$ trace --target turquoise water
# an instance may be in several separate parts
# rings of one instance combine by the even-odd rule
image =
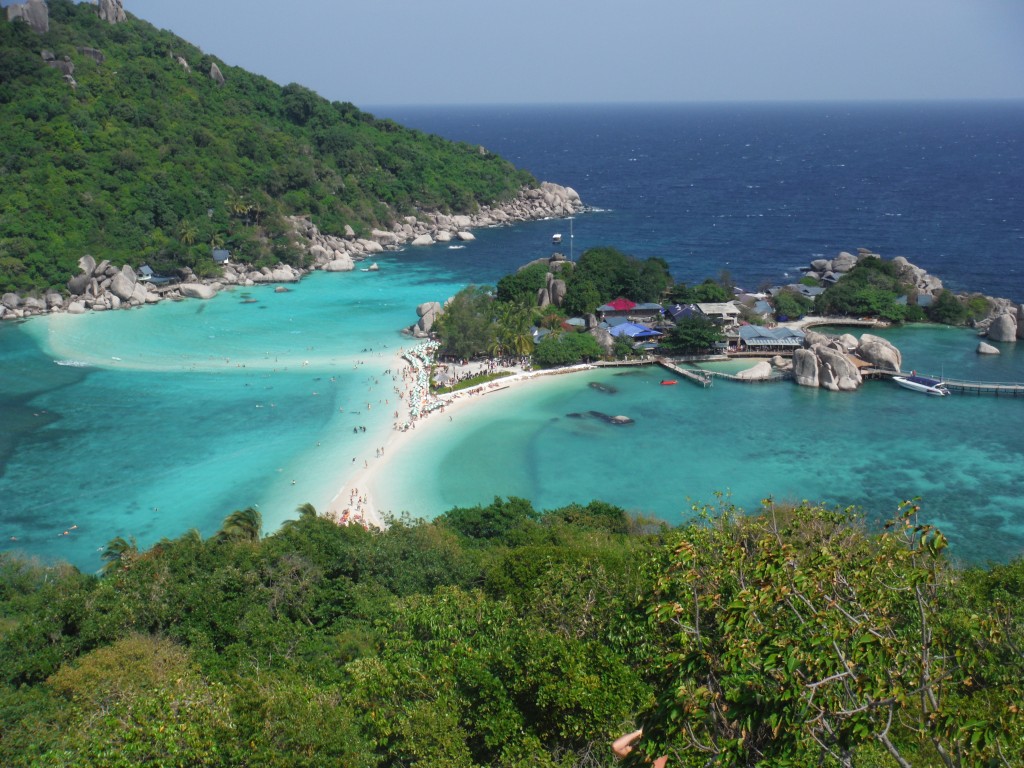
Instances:
[[[0,540],[27,553],[49,559],[59,557],[91,570],[99,565],[97,550],[116,535],[135,535],[142,547],[194,527],[209,536],[231,510],[257,504],[271,530],[306,500],[325,509],[352,468],[374,454],[394,397],[391,379],[383,373],[394,366],[396,350],[409,342],[398,330],[416,320],[415,305],[427,299],[444,299],[459,288],[412,264],[388,272],[390,262],[381,259],[382,273],[314,274],[286,294],[263,288],[221,294],[213,300],[166,303],[140,310],[78,316],[58,315],[0,328],[0,415],[2,419]]]
[[[1022,399],[975,397],[926,398],[886,382],[869,382],[856,393],[838,394],[786,384],[741,384],[718,380],[709,390],[684,381],[672,388],[659,385],[666,372],[653,368],[605,370],[551,378],[487,396],[469,412],[456,412],[456,429],[445,429],[427,450],[420,446],[391,458],[389,485],[378,492],[380,507],[433,515],[452,506],[486,503],[495,495],[527,497],[542,509],[599,498],[676,524],[691,515],[693,505],[715,504],[718,492],[745,509],[754,509],[767,495],[781,501],[817,500],[860,507],[875,520],[892,514],[901,500],[920,495],[929,518],[949,533],[960,557],[974,561],[1009,558],[1024,550],[1024,442],[1020,438]],[[998,358],[976,355],[977,338],[969,331],[916,327],[883,332],[904,351],[905,366],[978,380],[1024,380],[1024,353],[1007,344]],[[597,419],[566,416],[591,410],[634,418],[632,426],[614,426]],[[616,390],[613,394],[589,386],[594,381]]]
[[[415,304],[452,295],[460,284],[437,277],[435,248],[421,264],[402,253],[401,264],[384,258],[381,273],[314,274],[286,294],[263,288],[222,294],[212,301],[169,303],[129,312],[43,318],[0,328],[3,416],[0,536],[12,546],[41,558],[64,558],[91,571],[99,565],[98,549],[116,535],[135,535],[143,547],[194,527],[209,536],[231,510],[257,504],[272,530],[306,500],[323,509],[386,436],[394,396],[389,375],[398,348],[410,342],[397,331],[415,319]],[[720,381],[706,390],[686,382],[662,388],[663,372],[650,367],[553,377],[490,395],[454,416],[459,423],[393,457],[386,480],[377,488],[380,508],[430,517],[454,505],[487,502],[495,495],[524,495],[542,509],[597,497],[675,523],[687,518],[694,504],[714,503],[718,491],[748,509],[767,496],[860,505],[873,517],[886,516],[906,497],[922,495],[926,511],[950,533],[962,558],[1003,560],[1024,550],[1024,443],[1018,438],[1024,400],[967,397],[925,398],[876,381],[851,394],[834,394],[787,384],[743,385]],[[997,358],[976,355],[977,340],[969,331],[909,327],[886,333],[904,352],[905,367],[979,380],[1024,381],[1024,352],[1009,344]],[[590,411],[631,416],[635,424],[615,427],[597,419],[566,416]],[[601,381],[613,394],[588,386]]]
[[[209,536],[231,510],[257,503],[271,529],[307,500],[323,508],[380,443],[392,390],[384,375],[419,302],[444,299],[470,281],[491,282],[529,260],[548,255],[553,232],[566,232],[565,222],[481,230],[464,249],[409,249],[380,260],[383,272],[312,276],[289,293],[252,289],[250,304],[239,290],[212,300],[0,326],[0,541],[42,558],[65,558],[90,571],[100,565],[96,551],[115,535],[136,535],[142,547],[195,526]],[[810,260],[865,245],[889,257],[902,253],[957,290],[979,290],[1023,301],[1022,104],[919,105],[702,105],[430,109],[397,118],[405,124],[485,146],[541,177],[571,185],[597,210],[575,218],[575,251],[609,243],[639,257],[663,256],[677,278],[693,284],[726,269],[746,289],[791,278]],[[1024,441],[1019,437],[1024,400],[956,397],[932,400],[877,382],[844,396],[782,384],[659,387],[663,373],[561,377],[485,397],[478,408],[454,415],[460,426],[396,459],[379,495],[390,507],[430,516],[455,503],[487,502],[495,493],[528,495],[541,508],[598,497],[675,522],[720,490],[748,508],[767,495],[861,504],[874,516],[886,516],[902,498],[918,494],[964,557],[1006,559],[1024,551]],[[910,369],[985,380],[1024,381],[1024,346],[1002,345],[1001,357],[977,357],[970,332],[910,329],[891,332]],[[626,428],[565,416],[592,409],[636,419]],[[606,380],[620,391],[610,396],[585,386],[591,378]]]

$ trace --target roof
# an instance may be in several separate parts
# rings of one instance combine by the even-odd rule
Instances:
[[[704,315],[739,315],[739,310],[735,303],[730,301],[722,303],[697,303],[696,306]]]
[[[637,303],[634,309],[640,311],[655,311],[659,313],[665,312],[663,308],[660,304],[656,303],[647,302],[647,303]]]
[[[681,317],[690,317],[699,312],[698,308],[693,304],[681,305],[678,303],[667,309],[668,314],[674,319],[677,319]]]
[[[654,338],[662,335],[661,332],[655,330],[644,325],[626,322],[618,324],[610,328],[609,333],[614,337],[625,336],[628,338],[635,339]]]
[[[802,330],[782,326],[773,328],[766,328],[762,326],[750,325],[745,325],[738,328],[739,338],[748,346],[789,346],[793,347],[802,346],[804,339],[804,334]]]
[[[138,270],[138,271],[142,276],[151,277],[155,274],[151,267],[147,264],[143,264]]]
[[[227,261],[230,257],[230,252],[225,249],[214,249],[212,253],[213,259],[218,262]]]
[[[619,297],[609,303],[598,308],[598,311],[627,311],[637,307],[636,303],[622,297]]]

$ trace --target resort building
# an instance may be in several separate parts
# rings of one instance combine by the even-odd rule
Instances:
[[[662,336],[662,333],[645,325],[626,321],[618,323],[609,327],[609,333],[614,337],[625,337],[633,341],[648,341]]]
[[[674,322],[684,318],[688,318],[701,313],[695,304],[691,304],[681,305],[677,303],[666,309],[666,313]]]
[[[738,337],[737,344],[739,351],[753,351],[769,353],[790,352],[803,346],[805,334],[802,330],[785,327],[766,328],[761,326],[749,325],[739,326],[737,333]]]
[[[649,322],[661,319],[664,314],[664,308],[658,303],[637,303],[619,296],[619,298],[597,308],[596,313],[601,320],[608,320],[612,318],[624,318],[636,322]]]
[[[703,315],[727,328],[738,325],[740,314],[740,309],[734,301],[719,303],[697,303],[696,307]]]

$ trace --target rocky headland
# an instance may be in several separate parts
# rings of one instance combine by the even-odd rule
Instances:
[[[524,188],[513,200],[494,206],[483,206],[472,215],[450,215],[439,213],[426,213],[397,220],[389,230],[375,229],[362,238],[349,226],[340,235],[323,233],[307,218],[293,217],[291,221],[295,239],[309,256],[310,267],[302,268],[281,264],[257,269],[245,264],[226,263],[216,278],[200,279],[186,268],[172,284],[157,284],[140,276],[138,268],[127,264],[119,266],[86,254],[79,261],[80,273],[67,282],[67,294],[53,290],[41,295],[23,296],[9,292],[0,297],[0,319],[15,320],[55,312],[81,313],[133,308],[162,301],[189,298],[210,299],[222,290],[237,286],[295,282],[312,270],[335,272],[352,271],[357,263],[389,250],[395,250],[405,245],[424,246],[455,241],[468,242],[475,238],[471,230],[528,221],[569,216],[584,211],[584,206],[574,189],[543,181],[537,188]]]

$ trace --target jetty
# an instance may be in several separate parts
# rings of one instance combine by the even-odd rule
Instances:
[[[946,378],[938,374],[915,372],[916,374],[941,380],[948,390],[952,393],[981,396],[986,395],[1009,397],[1024,397],[1024,383],[1010,382],[991,382]],[[899,372],[870,368],[861,370],[862,376],[866,379],[876,379],[883,378],[890,379],[894,376],[903,374]]]
[[[660,356],[654,361],[659,365],[665,369],[687,380],[700,385],[705,388],[712,386],[713,381],[713,377],[710,372],[704,371],[697,371],[690,369],[683,368]]]
[[[705,388],[711,387],[716,377],[739,383],[748,384],[771,383],[793,379],[792,371],[776,372],[766,378],[758,379],[749,379],[725,372],[684,368],[664,357],[645,357],[631,360],[599,361],[594,363],[594,367],[620,367],[643,366],[655,364],[684,379]],[[970,395],[991,395],[999,397],[1024,397],[1024,383],[1012,382],[991,382],[951,379],[935,374],[922,373],[922,375],[942,380],[951,393]],[[861,367],[859,371],[863,379],[868,380],[889,379],[902,373],[871,367]]]

